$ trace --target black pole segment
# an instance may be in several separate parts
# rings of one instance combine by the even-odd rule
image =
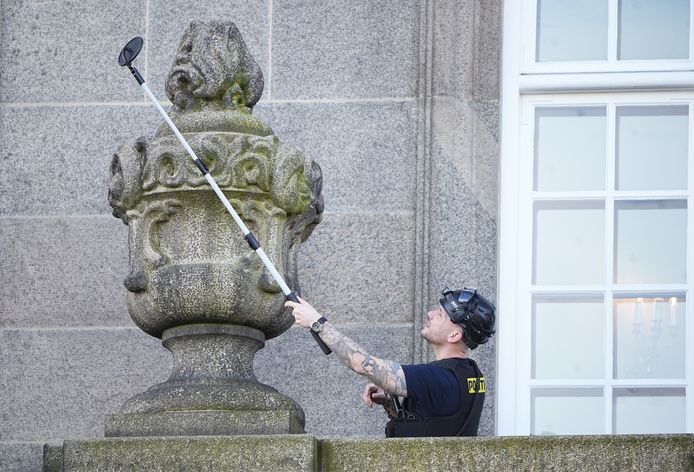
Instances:
[[[144,84],[145,80],[142,77],[139,72],[136,68],[129,65],[128,66],[129,68],[133,76],[134,76],[138,83],[140,85]]]
[[[313,337],[325,355],[329,355],[332,351],[325,343],[320,337],[319,334],[311,330],[310,331]]]
[[[197,166],[202,174],[205,175],[209,173],[208,169],[206,167],[202,161],[199,158],[194,161]]]
[[[313,337],[320,347],[324,354],[329,355],[332,351],[325,343],[320,337],[317,333],[312,330],[310,330]],[[296,292],[293,291],[285,296],[287,300],[296,303],[301,303]]]
[[[255,237],[252,232],[250,232],[244,236],[249,245],[254,251],[261,247],[259,243]],[[298,299],[297,302],[298,304]]]

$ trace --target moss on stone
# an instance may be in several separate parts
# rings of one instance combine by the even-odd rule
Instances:
[[[581,471],[628,470],[694,470],[690,457],[694,449],[694,435],[654,435],[650,436],[597,436],[541,437],[460,438],[357,439],[343,439],[325,440],[321,442],[322,471],[383,471],[388,470],[411,471],[474,471],[489,470],[506,471],[539,470]]]
[[[81,471],[128,471],[168,472],[201,470],[228,471],[246,471],[265,470],[293,472],[298,471],[313,472],[316,462],[316,439],[311,435],[274,435],[272,436],[237,436],[191,437],[112,438],[80,441],[66,441],[64,447],[64,472]]]

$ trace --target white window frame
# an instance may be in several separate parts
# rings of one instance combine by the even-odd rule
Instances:
[[[528,48],[534,56],[534,29],[536,0],[505,0],[503,27],[501,133],[499,223],[498,309],[496,427],[498,435],[526,435],[530,433],[530,387],[541,384],[530,379],[532,233],[533,219],[532,209],[533,147],[534,106],[614,103],[607,108],[606,120],[614,120],[615,104],[689,104],[689,151],[687,191],[632,192],[608,190],[594,194],[606,196],[605,217],[606,225],[605,244],[612,244],[615,205],[607,203],[617,197],[683,199],[687,201],[687,232],[690,240],[694,234],[694,79],[694,63],[688,61],[688,70],[682,70],[682,61],[657,61],[660,71],[616,69],[612,67],[604,67],[589,74],[583,73],[588,64],[580,64],[584,69],[574,68],[571,75],[566,71],[570,64],[554,69],[545,64],[540,67],[528,67]],[[686,294],[686,376],[684,380],[658,382],[657,386],[684,386],[686,394],[686,432],[694,431],[694,247],[690,242],[687,253],[687,284],[667,284],[668,289]],[[606,360],[604,391],[605,432],[612,431],[612,387],[654,385],[654,380],[612,380],[612,291],[614,287],[611,270],[605,284],[595,288],[605,293],[605,350]],[[612,147],[607,155],[608,179],[614,179],[614,128],[611,124],[607,144]],[[620,284],[618,293],[655,290],[660,287],[643,285],[628,287]],[[543,192],[542,197],[561,197],[569,194]],[[519,38],[529,38],[528,31],[532,31],[531,48]],[[691,40],[694,21],[690,21],[690,58],[693,50]],[[612,3],[610,15],[615,14],[617,0],[608,0]],[[585,287],[571,287],[571,291],[592,289]],[[571,381],[570,385],[580,386],[581,382]],[[576,92],[591,92],[588,96]],[[663,90],[669,91],[665,100]]]
[[[520,0],[522,7],[522,28],[521,45],[522,74],[553,73],[620,72],[639,71],[637,72],[692,70],[694,66],[693,54],[694,42],[694,34],[690,26],[689,37],[689,58],[673,60],[617,60],[618,32],[618,14],[619,0],[604,0],[608,2],[607,60],[581,61],[541,62],[536,62],[536,16],[538,0]],[[690,1],[690,25],[694,24],[694,12]]]

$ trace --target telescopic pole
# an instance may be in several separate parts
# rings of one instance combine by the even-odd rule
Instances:
[[[153,94],[138,71],[130,64],[138,55],[142,47],[143,41],[141,37],[136,37],[126,44],[119,56],[119,65],[128,67],[132,74],[145,92],[176,136],[225,207],[241,230],[250,247],[254,250],[277,283],[281,288],[287,300],[300,304],[298,295],[288,287],[284,280],[266,254],[253,234],[244,223],[217,184],[202,161],[198,157]],[[331,350],[323,341],[316,332],[310,331],[316,341],[326,355],[331,354]]]

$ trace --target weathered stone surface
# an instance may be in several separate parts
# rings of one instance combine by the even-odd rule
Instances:
[[[166,89],[167,95],[177,110],[192,110],[199,111],[209,109],[217,110],[238,107],[252,108],[261,97],[264,84],[262,71],[248,49],[239,30],[233,22],[214,20],[209,22],[194,21],[189,24],[180,40],[173,65],[166,79]]]
[[[541,470],[546,471],[554,470],[566,472],[638,471],[651,470],[686,471],[694,470],[690,455],[694,446],[694,435],[664,435],[660,436],[605,436],[541,437],[463,438],[416,438],[379,440],[369,439],[330,439],[321,441],[322,470],[329,472],[393,471],[478,472],[484,470],[504,472]]]
[[[219,471],[232,470],[312,470],[358,472],[364,471],[383,472],[389,471],[476,472],[483,470],[510,472],[530,470],[559,470],[568,472],[637,471],[649,470],[682,471],[694,470],[691,451],[694,444],[694,435],[631,436],[515,437],[488,438],[326,439],[316,442],[313,437],[304,435],[278,436],[195,438],[142,438],[66,441],[63,449],[65,468],[44,469],[48,472],[64,472],[88,470],[118,471],[122,470],[151,471],[201,470],[206,466]],[[58,451],[50,451],[54,458]]]
[[[168,411],[148,413],[118,413],[106,418],[105,437],[187,436],[294,434],[304,433],[303,422],[303,411],[301,417],[294,411],[287,409],[283,411],[273,410],[217,410],[195,411]]]
[[[246,47],[236,26],[230,22],[213,21],[208,23],[192,22],[185,31],[167,81],[167,93],[173,102],[172,116],[191,147],[207,169],[204,177],[167,126],[161,126],[155,138],[144,138],[121,146],[112,158],[109,185],[109,200],[115,215],[129,225],[130,272],[126,278],[129,313],[138,326],[149,334],[160,337],[164,330],[185,324],[214,323],[246,325],[263,332],[267,338],[277,336],[291,325],[293,318],[284,305],[282,288],[255,254],[249,254],[245,243],[229,225],[227,212],[206,180],[211,176],[258,239],[280,275],[297,289],[297,251],[302,241],[309,237],[323,210],[320,166],[299,150],[267,134],[267,129],[259,119],[248,129],[250,110],[259,98],[263,84],[262,74]],[[187,117],[207,116],[201,123]]]
[[[90,471],[119,472],[124,470],[148,472],[166,472],[212,470],[220,472],[230,471],[260,471],[313,472],[317,451],[315,437],[307,435],[274,435],[270,436],[239,436],[156,438],[113,438],[83,441],[66,441],[64,445],[64,468],[62,472]]]
[[[267,421],[268,431],[259,431],[260,422],[243,412],[282,411],[291,417],[281,432],[303,431],[304,413],[295,402],[257,381],[253,373],[253,356],[263,343],[287,330],[295,320],[284,304],[287,285],[298,291],[297,257],[300,244],[308,238],[323,214],[321,167],[299,149],[280,141],[262,121],[251,117],[251,109],[262,95],[263,75],[247,48],[237,27],[230,21],[193,22],[185,30],[165,86],[173,105],[172,119],[186,138],[185,151],[168,126],[160,126],[154,138],[141,138],[119,147],[110,164],[109,199],[114,214],[129,226],[129,272],[124,282],[128,293],[128,310],[134,322],[145,332],[161,339],[174,356],[174,369],[168,380],[128,400],[117,415],[107,419],[106,435],[173,435],[278,432],[278,421]],[[229,412],[226,425],[203,422],[208,410]],[[184,425],[173,421],[167,413],[185,410]],[[230,223],[227,208],[245,234],[245,242]],[[193,419],[197,412],[204,416],[199,420]],[[249,252],[247,243],[258,253]]]
[[[211,0],[149,0],[149,21],[146,63],[146,68],[140,67],[141,72],[146,72],[146,79],[152,91],[159,100],[164,100],[166,96],[164,89],[165,79],[174,61],[176,50],[183,32],[192,20],[203,21],[217,20],[232,21],[239,27],[248,48],[263,72],[267,74],[268,67],[269,25],[268,17],[269,9],[269,0],[226,0],[222,2]]]
[[[166,330],[162,335],[163,344],[172,354],[174,361],[172,371],[168,379],[129,399],[117,414],[106,417],[105,436],[182,436],[228,434],[270,434],[303,433],[304,413],[294,401],[268,386],[259,383],[253,371],[253,356],[264,344],[265,337],[261,331],[246,326],[215,324],[188,324]]]
[[[376,213],[327,213],[308,241],[301,248],[299,266],[303,290],[302,295],[335,323],[369,323],[375,320],[380,324],[410,323],[414,315],[424,317],[424,313],[413,313],[414,257],[414,215],[405,212],[393,213],[380,212]]]
[[[498,100],[500,92],[499,86],[501,45],[501,0],[438,0],[433,3],[433,72],[432,83],[434,96],[470,97],[479,100]]]
[[[434,107],[432,118],[432,152],[434,157],[432,169],[437,175],[432,185],[438,199],[435,204],[451,205],[448,199],[455,203],[467,196],[467,192],[471,192],[472,203],[479,205],[492,219],[496,220],[499,140],[498,102],[467,100],[442,97],[433,100]],[[456,191],[455,183],[463,183],[467,188]],[[445,195],[445,191],[451,191],[450,195]]]
[[[503,0],[476,0],[475,19],[475,34],[473,79],[474,83],[471,94],[477,100],[490,100],[494,101],[500,98],[501,57],[502,17]]]
[[[43,448],[43,472],[59,472],[63,470],[63,446],[61,445],[45,444]]]
[[[4,472],[40,472],[42,469],[42,461],[41,457],[42,443],[6,443],[0,442],[0,470]]]
[[[254,114],[271,124],[276,134],[282,139],[299,145],[320,164],[324,177],[323,187],[327,212],[382,212],[415,211],[417,119],[416,102],[408,100],[399,102],[357,103],[259,103],[254,109]]]
[[[122,146],[113,158],[109,198],[115,214],[129,224],[130,271],[126,278],[129,312],[138,326],[149,334],[159,337],[164,330],[178,325],[200,323],[227,323],[248,325],[264,332],[267,337],[274,337],[289,327],[294,319],[285,308],[282,290],[257,255],[249,252],[247,243],[239,234],[238,228],[229,224],[230,216],[190,158],[170,135]],[[296,150],[272,137],[262,137],[209,130],[192,136],[190,143],[204,159],[217,183],[226,193],[236,210],[257,237],[278,272],[293,286],[297,285],[296,257],[300,242],[308,237],[323,211],[320,193],[320,167]]]
[[[105,214],[80,217],[0,218],[0,235],[5,244],[0,246],[0,326],[9,327],[92,326],[134,326],[126,308],[126,290],[122,283],[127,271],[127,226]],[[414,234],[412,216],[405,213],[327,213],[308,241],[300,247],[299,262],[303,294],[338,323],[364,323],[377,316],[381,323],[408,323],[412,317],[412,309],[413,257]],[[229,215],[226,225],[231,229],[230,238],[243,238]],[[346,306],[342,300],[345,293],[359,294]],[[390,269],[380,274],[375,284],[374,274],[384,267]],[[380,307],[388,305],[391,309],[384,311]]]
[[[4,329],[0,330],[0,370],[3,380],[0,384],[0,441],[33,441],[44,439],[97,437],[102,435],[105,415],[116,411],[128,397],[165,378],[171,364],[170,354],[162,348],[159,342],[136,329],[85,328],[81,329]]]
[[[419,2],[391,0],[376,3],[366,0],[345,2],[337,0],[314,2],[307,8],[305,2],[293,0],[273,0],[272,99],[408,97],[415,96],[417,81],[417,52]]]
[[[433,3],[432,32],[433,36],[432,59],[432,92],[434,96],[455,96],[470,92],[473,86],[474,74],[474,56],[475,34],[469,34],[474,30],[476,17],[475,8],[476,0],[438,0]]]
[[[86,215],[111,213],[106,197],[108,185],[109,163],[116,148],[123,141],[152,132],[161,120],[153,105],[47,106],[34,107],[0,107],[0,134],[2,141],[0,148],[0,159],[5,165],[0,166],[0,216],[15,215]],[[115,64],[117,53],[113,60]]]
[[[143,94],[128,71],[118,66],[117,59],[119,52],[128,39],[146,32],[146,4],[138,0],[126,0],[115,3],[108,0],[98,0],[87,2],[3,2],[0,20],[0,56],[3,66],[0,76],[0,102],[83,102],[143,100]]]
[[[126,305],[126,290],[122,283],[127,269],[127,228],[120,222],[109,216],[95,215],[91,216],[26,218],[22,217],[0,217],[0,270],[0,327],[23,327],[116,326],[133,327]]]

